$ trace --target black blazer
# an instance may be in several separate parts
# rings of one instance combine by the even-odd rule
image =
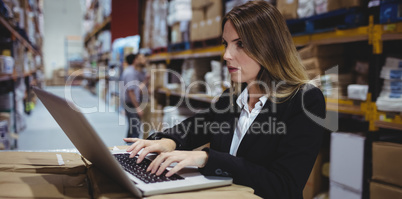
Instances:
[[[325,130],[308,116],[302,105],[302,97],[304,104],[304,108],[320,118],[325,118],[325,101],[321,91],[312,85],[306,85],[302,88],[293,97],[282,103],[272,103],[269,99],[265,104],[262,110],[250,127],[239,146],[236,156],[231,156],[229,152],[236,123],[241,111],[236,102],[237,96],[231,96],[229,91],[225,91],[216,103],[212,105],[208,112],[200,113],[165,131],[164,135],[176,141],[178,150],[191,150],[210,142],[210,149],[203,149],[209,153],[207,164],[200,170],[203,175],[232,176],[234,183],[251,187],[255,190],[255,194],[265,198],[302,198],[302,192],[313,166],[322,142],[322,136]]]

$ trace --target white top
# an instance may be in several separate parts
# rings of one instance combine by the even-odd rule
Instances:
[[[237,122],[232,141],[230,150],[230,154],[234,156],[236,156],[238,148],[243,138],[250,126],[261,111],[268,98],[267,97],[266,95],[263,96],[259,98],[259,100],[255,105],[251,112],[249,111],[248,102],[248,90],[249,89],[245,88],[236,101],[237,105],[242,109],[240,115],[238,122]]]

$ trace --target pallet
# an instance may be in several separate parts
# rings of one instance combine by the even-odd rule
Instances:
[[[380,7],[380,22],[381,24],[398,22],[398,21],[402,21],[402,9],[402,3],[401,1],[393,0],[390,0],[386,1],[382,1]]]
[[[217,46],[222,44],[222,38],[220,37],[216,37],[218,38],[213,38],[204,40],[194,41],[191,42],[191,47],[192,49],[203,48]]]
[[[362,9],[356,8],[351,8],[347,9],[341,9],[321,14],[306,18],[301,19],[287,20],[287,24],[290,32],[293,36],[308,34],[324,32],[332,31],[336,29],[345,29],[352,28],[360,26],[367,25],[367,15]]]
[[[154,54],[155,54],[167,52],[167,47],[158,47],[160,48],[155,48],[151,50],[153,55]]]
[[[169,44],[168,47],[168,52],[182,51],[190,49],[190,42],[180,42],[182,43],[173,44]]]

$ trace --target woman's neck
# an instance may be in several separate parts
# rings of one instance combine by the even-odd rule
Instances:
[[[249,86],[247,87],[248,91],[248,106],[250,110],[251,111],[255,106],[255,104],[260,100],[258,99],[264,95],[256,85],[252,85],[254,86]]]

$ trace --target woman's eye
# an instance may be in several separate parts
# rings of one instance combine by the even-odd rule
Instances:
[[[222,43],[226,49],[227,46],[227,43],[226,42],[222,42]]]
[[[239,48],[243,48],[243,44],[240,40],[239,42],[238,40],[237,45]]]

